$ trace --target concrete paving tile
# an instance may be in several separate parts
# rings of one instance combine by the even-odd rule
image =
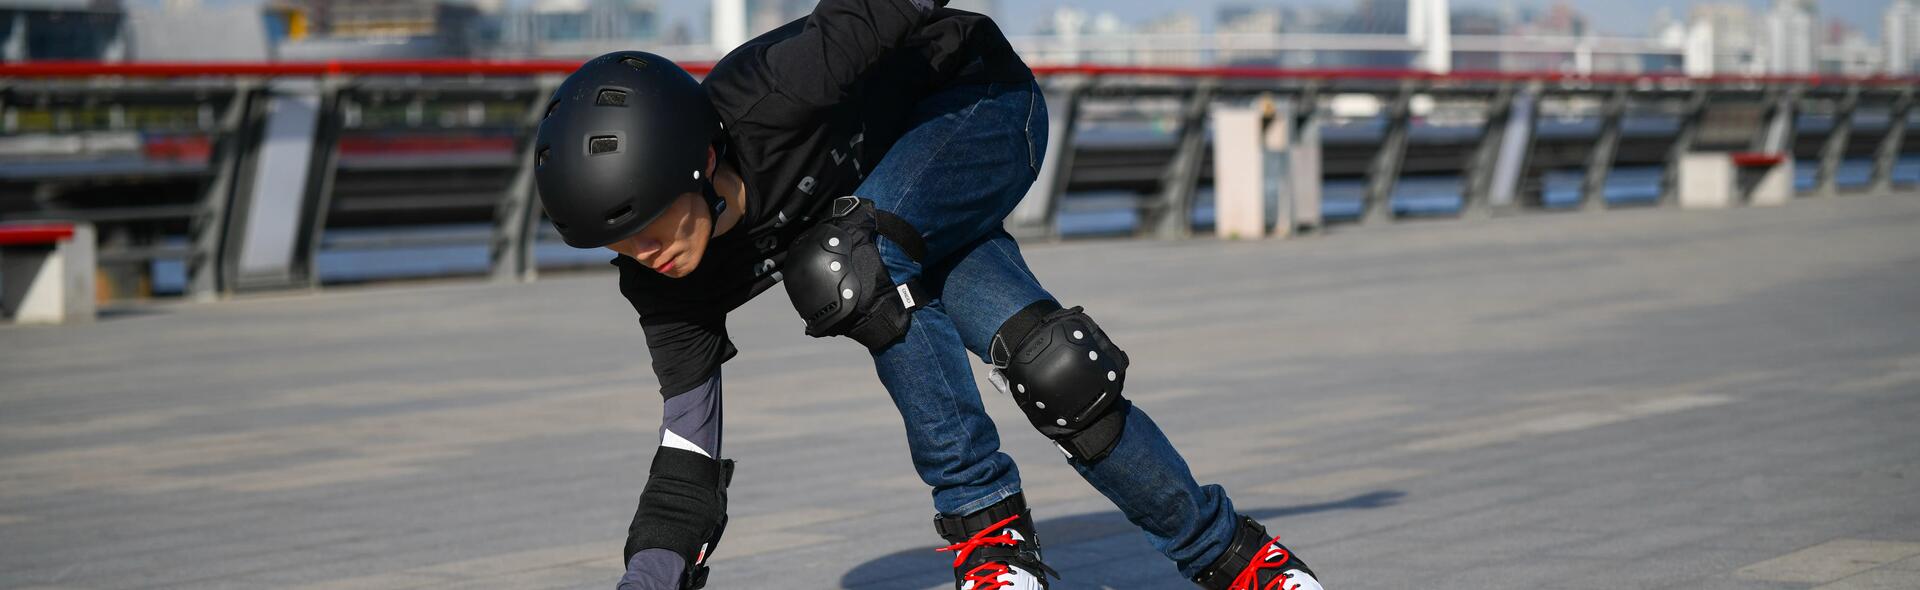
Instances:
[[[1907,543],[1845,539],[1837,539],[1785,555],[1764,561],[1742,568],[1735,574],[1742,578],[1773,581],[1815,583],[1832,582],[1883,565],[1899,561],[1920,554],[1920,543]]]
[[[1919,396],[1901,395],[1920,363],[1918,274],[1920,201],[1909,196],[1797,201],[1790,207],[1691,214],[1651,211],[1337,229],[1322,239],[1249,243],[1116,241],[1029,244],[1028,261],[1061,300],[1090,308],[1134,356],[1138,397],[1204,481],[1225,483],[1238,509],[1256,515],[1310,559],[1334,588],[1428,588],[1437,576],[1487,590],[1634,588],[1805,590],[1815,583],[1740,579],[1733,571],[1837,539],[1913,543],[1909,524],[1920,518]],[[0,332],[0,586],[229,588],[470,586],[606,588],[618,574],[618,542],[644,478],[660,407],[645,360],[592,353],[635,349],[640,336],[610,274],[600,271],[511,286],[459,281],[175,306],[71,329]],[[715,559],[715,589],[806,581],[796,587],[939,588],[950,584],[927,523],[930,490],[913,475],[900,429],[865,355],[804,337],[784,300],[770,295],[735,311],[728,328],[743,353],[728,365],[728,453],[743,462],[731,494],[736,520]],[[1053,559],[1074,576],[1058,588],[1187,588],[1170,567],[997,393],[982,392],[1008,453],[1019,462]],[[1863,582],[1920,568],[1912,556],[1822,583]]]
[[[1886,568],[1879,568],[1870,570],[1844,578],[1834,582],[1817,586],[1814,590],[1910,590],[1920,587],[1920,571]]]

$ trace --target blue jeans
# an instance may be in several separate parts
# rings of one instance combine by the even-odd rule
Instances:
[[[986,361],[991,337],[1009,317],[1034,302],[1052,298],[1024,263],[1017,243],[1001,225],[1035,179],[1046,150],[1049,117],[1037,83],[968,85],[942,90],[916,106],[913,125],[864,181],[857,194],[906,219],[923,234],[927,246],[925,264],[914,262],[892,243],[882,239],[881,254],[894,282],[918,278],[934,298],[915,313],[905,339],[873,354],[877,373],[903,417],[914,467],[932,490],[937,512],[964,516],[1021,491],[1018,472],[1011,458],[1000,451],[998,434],[972,377],[968,350]],[[1108,457],[1091,465],[1069,460],[1070,465],[1144,531],[1153,546],[1176,562],[1182,574],[1191,577],[1223,552],[1233,533],[1235,511],[1221,486],[1197,484],[1183,458],[1137,403],[1129,412],[1121,439]]]

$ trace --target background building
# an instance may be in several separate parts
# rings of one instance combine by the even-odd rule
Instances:
[[[118,61],[126,57],[123,33],[126,14],[120,3],[112,0],[0,0],[0,61],[99,59]]]
[[[1808,74],[1816,72],[1816,44],[1820,41],[1816,36],[1816,20],[1812,0],[1776,0],[1774,5],[1763,18],[1763,28],[1760,36],[1765,72],[1775,74]]]
[[[651,0],[538,0],[526,9],[508,11],[498,17],[501,23],[501,42],[499,51],[505,56],[534,56],[546,58],[571,57],[587,57],[617,50],[651,46],[661,41],[657,4]]]
[[[294,0],[281,5],[297,12],[308,29],[308,35],[291,37],[276,47],[276,58],[288,60],[357,59],[428,59],[472,56],[487,40],[489,29],[477,6],[470,2],[451,0]]]
[[[1916,9],[1914,0],[1891,0],[1882,18],[1881,40],[1883,49],[1885,71],[1892,73],[1915,73],[1917,59],[1920,55],[1920,9]]]

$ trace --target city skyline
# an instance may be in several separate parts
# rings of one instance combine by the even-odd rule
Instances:
[[[1193,14],[1206,26],[1211,26],[1212,17],[1220,7],[1235,5],[1310,7],[1341,7],[1355,5],[1358,0],[1190,0],[1182,3],[1186,10],[1168,10],[1164,0],[1031,0],[1012,2],[1002,0],[996,18],[1008,35],[1030,35],[1055,9],[1071,7],[1090,12],[1110,12],[1131,24],[1139,24],[1158,17],[1182,12]],[[1664,7],[1674,18],[1683,18],[1695,4],[1744,4],[1757,13],[1771,6],[1774,0],[1722,0],[1700,1],[1648,0],[1566,0],[1577,10],[1585,14],[1598,32],[1611,35],[1646,36],[1657,12]],[[1873,39],[1880,39],[1880,17],[1893,0],[1813,0],[1821,23],[1835,19]],[[684,24],[701,36],[707,29],[709,0],[652,0],[660,6],[662,26],[669,27]],[[1557,0],[1455,0],[1454,8],[1502,8],[1544,10]],[[262,0],[201,0],[207,6],[259,4]],[[159,5],[166,0],[133,0],[130,4]],[[506,0],[511,5],[531,4],[534,0]],[[1601,3],[1614,10],[1593,10]]]
[[[1165,0],[1029,0],[1017,2],[1002,0],[996,19],[1008,35],[1030,35],[1055,9],[1071,7],[1090,12],[1112,12],[1126,22],[1136,25],[1154,18],[1180,12],[1191,13],[1208,26],[1219,7],[1234,5],[1254,5],[1308,7],[1345,7],[1357,4],[1356,0],[1300,0],[1278,1],[1239,0],[1191,0],[1181,3],[1186,10],[1168,10]],[[1694,4],[1745,4],[1758,13],[1773,5],[1771,0],[1732,0],[1709,2],[1680,2],[1665,0],[1568,0],[1570,4],[1588,17],[1600,33],[1616,35],[1646,35],[1658,9],[1667,8],[1675,18],[1683,18]],[[1823,1],[1815,0],[1822,24],[1828,19],[1836,19],[1874,39],[1880,38],[1880,17],[1892,0]],[[707,0],[657,0],[662,8],[662,23],[688,22],[698,29],[706,20]],[[1507,5],[1517,10],[1544,10],[1554,4],[1554,0],[1455,0],[1454,8],[1500,8]],[[1594,10],[1599,5],[1625,9]],[[521,4],[532,0],[512,0]]]

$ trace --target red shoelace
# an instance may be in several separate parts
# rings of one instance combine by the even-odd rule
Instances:
[[[941,552],[956,551],[956,557],[953,564],[956,568],[963,564],[974,550],[989,545],[999,545],[1014,546],[1019,542],[1005,527],[1020,517],[1016,514],[987,527],[965,541],[937,549]],[[972,590],[995,590],[1009,586],[1010,582],[1000,580],[1001,576],[1010,573],[1005,564],[990,562],[977,567],[965,574],[962,582],[973,582]],[[1000,531],[999,535],[989,536],[992,531]]]
[[[1277,551],[1269,557],[1254,560],[1242,571],[1228,587],[1228,590],[1285,590],[1285,582],[1290,579],[1290,574],[1283,573],[1269,582],[1264,588],[1257,588],[1260,570],[1281,568],[1293,559],[1290,552],[1283,547],[1277,547]],[[1281,538],[1277,536],[1272,541],[1261,547],[1263,551],[1269,546],[1277,546]]]
[[[990,562],[974,569],[963,577],[962,582],[970,582],[974,585],[968,590],[996,590],[1010,586],[1012,583],[999,579],[1004,575],[1009,573],[1009,569],[1005,564]]]

